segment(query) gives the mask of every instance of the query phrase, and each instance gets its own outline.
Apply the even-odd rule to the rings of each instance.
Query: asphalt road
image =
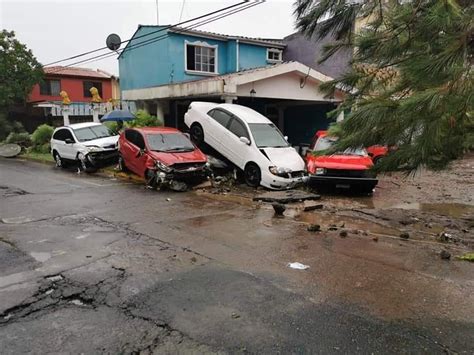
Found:
[[[0,347],[2,354],[35,353],[246,353],[421,353],[474,353],[474,329],[472,321],[472,282],[467,285],[447,277],[431,277],[428,266],[423,272],[414,272],[407,261],[389,260],[382,254],[388,251],[402,258],[398,244],[378,243],[380,258],[355,253],[368,247],[363,241],[322,239],[313,241],[302,226],[286,219],[273,219],[271,210],[250,204],[232,202],[193,193],[155,192],[130,182],[55,169],[51,166],[16,160],[0,160]],[[312,268],[303,271],[289,269],[286,263],[308,260]],[[421,298],[425,299],[428,308],[409,308]],[[365,290],[358,280],[372,281]],[[454,311],[457,306],[463,308],[459,315]]]

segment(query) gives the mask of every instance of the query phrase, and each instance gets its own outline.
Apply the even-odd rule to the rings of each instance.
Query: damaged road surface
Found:
[[[409,240],[380,239],[376,244],[370,235],[347,233],[345,238],[339,237],[342,217],[348,225],[360,212],[351,209],[352,216],[340,216],[335,207],[328,208],[323,198],[316,203],[325,205],[305,212],[323,216],[322,222],[306,215],[290,216],[292,208],[288,208],[283,218],[273,218],[273,207],[256,202],[240,203],[193,192],[150,191],[143,186],[108,178],[55,170],[48,166],[15,160],[0,160],[0,271],[0,346],[3,354],[34,353],[122,353],[127,354],[224,353],[474,353],[474,291],[472,263],[435,257],[431,244],[414,243],[417,238],[413,231]],[[308,232],[306,221],[321,223],[321,232]],[[290,269],[287,264],[299,261],[310,267],[304,270]],[[462,214],[462,228],[469,228],[469,216]],[[325,224],[334,223],[336,230],[327,232]],[[454,255],[461,246],[453,243],[450,250]]]

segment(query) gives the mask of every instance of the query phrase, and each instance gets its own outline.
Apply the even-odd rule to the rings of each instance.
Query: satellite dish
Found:
[[[107,37],[106,42],[106,46],[111,50],[115,51],[120,48],[121,44],[121,40],[119,36],[116,34],[111,34]]]

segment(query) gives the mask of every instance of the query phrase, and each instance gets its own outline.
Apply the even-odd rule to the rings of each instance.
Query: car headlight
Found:
[[[90,152],[96,152],[101,151],[101,148],[98,146],[87,146],[87,151]]]
[[[270,166],[269,169],[269,171],[273,174],[278,176],[285,175],[292,172],[292,170],[288,168],[278,167],[274,166]]]
[[[324,168],[316,168],[315,170],[315,174],[318,175],[325,175],[326,173],[326,169]]]
[[[155,164],[158,169],[164,172],[168,173],[172,171],[173,169],[167,165],[161,162],[157,161],[155,161]]]

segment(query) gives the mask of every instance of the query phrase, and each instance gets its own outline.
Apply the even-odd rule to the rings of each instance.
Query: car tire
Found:
[[[195,123],[191,125],[190,131],[190,135],[191,139],[198,147],[203,145],[204,141],[204,131],[202,127],[199,123]]]
[[[156,174],[154,171],[150,170],[146,170],[145,173],[145,182],[147,187],[153,189],[157,189],[158,185]]]
[[[122,155],[119,155],[118,160],[118,167],[120,171],[124,172],[128,172],[129,169],[127,168],[124,160]]]
[[[53,154],[53,159],[54,157],[56,167],[59,168],[66,168],[66,164],[63,158],[62,159],[60,155],[56,150]]]
[[[83,154],[81,152],[78,156],[78,160],[80,167],[81,170],[87,173],[93,173],[97,171],[97,168],[93,167],[88,160],[84,157],[80,158],[82,157],[79,155]]]
[[[373,164],[376,165],[380,164],[383,160],[383,156],[377,156],[379,157],[375,157],[373,160]]]
[[[245,166],[244,173],[244,178],[247,185],[251,187],[257,187],[260,185],[261,179],[261,171],[258,165],[252,162],[250,162]]]

